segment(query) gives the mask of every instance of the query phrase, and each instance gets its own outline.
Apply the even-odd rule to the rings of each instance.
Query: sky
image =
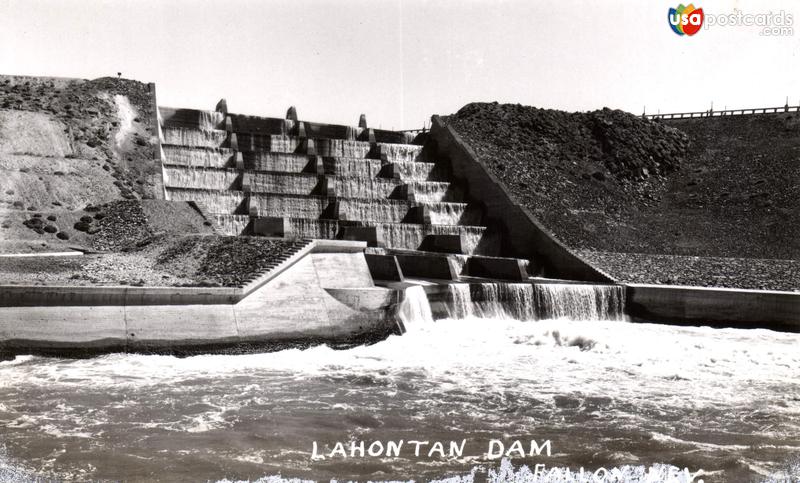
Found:
[[[582,112],[609,106],[635,113],[698,111],[713,108],[769,107],[800,104],[800,2],[789,0],[696,1],[694,7],[704,9],[706,26],[711,16],[741,12],[754,15],[784,12],[793,16],[793,35],[762,35],[761,26],[708,26],[692,36],[679,36],[670,29],[667,12],[678,3],[655,0],[509,0],[329,0],[169,0],[0,0],[0,74],[94,78],[122,73],[123,77],[155,83],[160,106],[211,109],[224,96],[231,112],[282,118],[290,104],[296,106],[301,120],[355,125],[363,112],[372,126],[387,129],[415,129],[428,122],[432,114],[450,114],[472,101],[495,101]]]

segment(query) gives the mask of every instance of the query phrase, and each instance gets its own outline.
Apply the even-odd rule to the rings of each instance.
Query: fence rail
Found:
[[[786,105],[781,107],[754,108],[742,109],[735,109],[714,111],[714,110],[678,113],[662,114],[644,114],[643,117],[650,119],[678,119],[708,117],[717,117],[752,114],[769,114],[795,112],[800,112],[800,106],[790,106]]]

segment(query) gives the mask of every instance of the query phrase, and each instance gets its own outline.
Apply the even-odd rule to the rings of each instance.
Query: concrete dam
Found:
[[[484,317],[523,320],[541,319],[663,321],[697,324],[774,327],[795,330],[800,319],[796,293],[621,284],[565,246],[525,208],[521,206],[444,119],[434,116],[430,131],[399,132],[370,128],[363,114],[356,127],[300,121],[294,107],[281,119],[229,113],[224,99],[212,110],[157,107],[152,85],[153,174],[148,178],[158,213],[187,205],[208,229],[202,237],[264,239],[272,242],[274,251],[256,267],[247,266],[247,252],[230,253],[229,282],[219,285],[144,283],[122,286],[102,282],[93,286],[50,285],[46,286],[5,285],[0,290],[0,352],[6,355],[29,353],[82,355],[113,351],[192,353],[223,350],[248,351],[325,343],[345,346],[378,340],[428,321],[446,318]],[[178,244],[185,234],[176,229],[173,236]],[[173,245],[165,254],[184,249]],[[146,247],[150,239],[136,243]]]

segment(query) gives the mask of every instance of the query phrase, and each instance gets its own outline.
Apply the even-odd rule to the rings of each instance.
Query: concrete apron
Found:
[[[257,350],[272,350],[325,343],[344,346],[378,340],[396,331],[395,311],[402,294],[397,290],[374,286],[362,249],[330,252],[342,248],[325,246],[305,253],[279,274],[237,300],[236,289],[175,288],[174,298],[166,295],[170,288],[153,289],[155,303],[148,303],[147,289],[136,296],[119,294],[133,289],[124,287],[30,287],[25,297],[11,297],[8,292],[0,287],[0,356],[10,357],[19,354],[37,354],[67,356],[86,356],[111,352],[133,352],[187,354],[206,352],[243,352]],[[197,292],[192,298],[186,295],[192,290]]]

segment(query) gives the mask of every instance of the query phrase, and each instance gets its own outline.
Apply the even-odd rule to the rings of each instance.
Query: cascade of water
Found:
[[[312,175],[285,175],[269,173],[255,173],[252,179],[252,183],[251,187],[254,191],[276,193],[309,195],[313,192],[319,181],[317,177]]]
[[[300,155],[283,153],[257,153],[253,159],[253,166],[256,171],[294,172],[298,173],[303,171],[309,163],[308,157],[304,155]]]
[[[214,111],[199,111],[199,116],[198,123],[200,129],[207,130],[224,129],[225,119],[225,113]]]
[[[171,201],[195,201],[203,204],[209,213],[220,214],[234,214],[238,212],[242,213],[244,209],[243,205],[245,198],[244,194],[239,191],[207,190],[199,189],[177,189],[168,187],[167,192],[168,196]]]
[[[467,205],[460,203],[435,202],[431,203],[424,203],[428,210],[432,224],[447,225],[468,224],[478,225],[480,222],[479,216],[474,216],[472,211],[467,212]]]
[[[412,181],[423,181],[441,179],[437,167],[432,163],[401,161],[397,161],[393,163],[400,174],[401,179]]]
[[[215,214],[213,218],[214,225],[217,231],[221,234],[231,236],[244,234],[250,221],[248,215],[233,215]]]
[[[433,324],[433,317],[430,305],[426,294],[423,287],[419,286],[413,286],[405,289],[403,299],[399,306],[397,315],[403,326],[404,332],[413,331],[421,326]]]
[[[473,286],[473,291],[477,293],[472,297],[476,315],[485,318],[513,319],[518,320],[534,320],[536,316],[534,306],[533,289],[530,284],[518,283],[484,283]]]
[[[460,201],[461,195],[458,191],[451,187],[450,183],[444,182],[438,182],[422,181],[420,182],[411,182],[409,187],[414,194],[414,199],[418,202],[432,202],[455,201]]]
[[[232,165],[233,151],[226,148],[213,149],[193,148],[184,146],[172,145],[167,145],[163,147],[165,159],[165,164],[190,167],[207,168],[225,168]]]
[[[337,223],[324,220],[319,220],[299,218],[288,218],[287,220],[289,233],[287,235],[299,238],[312,238],[335,239],[338,229]]]
[[[192,129],[173,127],[165,127],[163,130],[164,139],[162,144],[167,144],[200,147],[209,147],[218,148],[227,140],[227,132],[220,130],[210,130]]]
[[[221,190],[236,189],[238,173],[232,170],[189,168],[170,166],[165,166],[163,170],[164,182],[165,187]]]
[[[347,199],[345,200],[340,200],[340,209],[344,214],[347,220],[353,220],[397,223],[402,222],[407,213],[409,208],[406,203],[398,202],[382,199],[367,200],[359,199]]]
[[[423,227],[419,225],[383,223],[378,225],[383,240],[387,248],[419,249],[425,237],[425,233]]]
[[[533,285],[524,283],[482,283],[480,284],[449,284],[446,302],[446,309],[449,318],[460,319],[472,316],[497,319],[536,320],[564,318],[572,320],[624,320],[624,288],[619,286],[605,285],[542,284]]]
[[[448,287],[448,299],[446,303],[447,314],[449,319],[462,319],[470,317],[474,315],[470,288],[470,284],[450,284]]]
[[[534,288],[537,311],[540,319],[567,318],[573,320],[620,320],[624,318],[625,296],[624,288],[620,286],[608,285],[545,284],[537,284]]]
[[[356,158],[366,158],[369,156],[371,149],[371,143],[354,141],[330,139],[331,140],[326,140],[329,147],[328,152],[331,154],[325,154],[323,155],[330,156]]]
[[[269,145],[268,147],[269,151],[276,153],[296,153],[302,141],[299,138],[280,135],[271,135],[269,139]]]
[[[329,203],[328,199],[316,197],[290,196],[259,194],[251,194],[250,200],[251,206],[255,205],[258,209],[261,216],[306,218],[316,219],[321,217]]]
[[[382,144],[381,146],[383,150],[387,155],[387,159],[391,162],[411,162],[419,160],[421,158],[422,146],[416,145],[394,144]]]
[[[336,177],[335,182],[336,196],[350,198],[388,198],[396,188],[397,184],[388,180],[378,179],[372,179],[349,177]]]
[[[324,162],[326,173],[342,176],[354,176],[372,178],[378,177],[382,168],[381,161],[368,159],[344,158],[326,158]]]

